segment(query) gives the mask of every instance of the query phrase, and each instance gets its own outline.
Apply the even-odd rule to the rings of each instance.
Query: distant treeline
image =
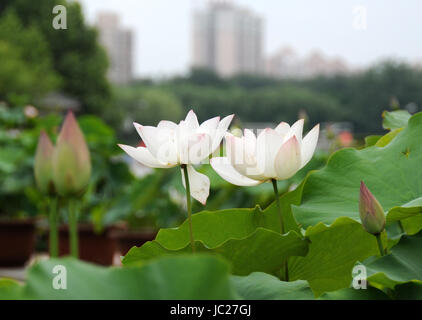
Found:
[[[310,124],[329,121],[348,121],[353,123],[355,131],[359,134],[376,133],[380,131],[381,115],[382,111],[411,106],[413,112],[420,110],[422,105],[422,72],[404,63],[395,61],[384,61],[363,72],[350,75],[341,75],[330,77],[321,77],[305,80],[279,80],[257,76],[243,75],[228,79],[222,79],[210,70],[193,69],[189,75],[158,82],[146,79],[137,81],[129,86],[116,88],[115,93],[116,100],[125,117],[133,118],[142,123],[152,124],[161,119],[179,120],[188,109],[193,108],[202,120],[218,115],[236,114],[238,120],[245,122],[277,122],[281,121],[294,122],[298,117],[300,112],[306,113]]]

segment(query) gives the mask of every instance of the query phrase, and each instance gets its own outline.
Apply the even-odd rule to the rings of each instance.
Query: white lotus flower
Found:
[[[149,167],[156,168],[169,168],[181,165],[187,165],[187,169],[190,187],[191,196],[205,205],[209,193],[210,183],[209,179],[206,175],[199,173],[193,168],[192,164],[198,164],[205,159],[218,148],[229,126],[234,115],[227,116],[220,121],[220,117],[216,117],[208,120],[199,125],[196,114],[191,109],[185,119],[178,124],[167,120],[160,121],[157,127],[149,126],[144,126],[134,122],[135,127],[146,146],[135,147],[124,145],[119,145],[127,154],[139,162]],[[183,171],[182,169],[182,177],[183,185],[185,186]]]
[[[302,139],[302,135],[304,120],[299,120],[290,127],[287,123],[281,122],[275,129],[267,128],[260,133],[257,138],[251,130],[245,129],[243,137],[237,137],[229,133],[225,135],[226,143],[226,150],[227,156],[212,158],[210,162],[215,171],[224,179],[233,184],[241,186],[254,186],[269,180],[283,180],[292,177],[296,172],[307,164],[312,157],[316,147],[319,133],[319,123]]]

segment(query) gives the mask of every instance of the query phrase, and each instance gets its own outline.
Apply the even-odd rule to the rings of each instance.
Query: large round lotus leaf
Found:
[[[295,217],[305,227],[315,225],[320,222],[331,224],[337,217],[346,216],[360,222],[358,207],[360,181],[364,181],[367,186],[376,197],[387,212],[394,207],[406,205],[422,196],[422,113],[418,113],[410,118],[408,125],[389,143],[384,147],[372,146],[361,150],[351,149],[343,149],[333,154],[329,160],[326,167],[316,172],[309,174],[303,186],[302,201],[301,205],[292,207]],[[416,210],[421,209],[420,205],[415,204]]]

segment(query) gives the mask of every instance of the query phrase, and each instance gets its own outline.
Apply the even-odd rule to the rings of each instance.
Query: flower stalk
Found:
[[[79,257],[78,236],[77,223],[77,201],[73,198],[69,199],[68,207],[69,211],[69,237],[70,249],[70,253],[72,257],[77,258]]]
[[[270,181],[272,182],[275,198],[276,204],[277,206],[280,223],[280,233],[283,234],[284,234],[284,227],[283,218],[281,210],[280,200],[279,199],[277,182],[274,178]]]
[[[181,167],[183,171],[184,175],[186,190],[187,211],[188,215],[188,220],[189,230],[191,249],[192,247],[192,253],[195,253],[196,250],[193,236],[192,219],[191,197],[190,189],[190,185],[189,181],[188,172],[186,164],[182,164]]]
[[[51,197],[49,203],[49,222],[50,226],[49,241],[50,256],[53,257],[58,257],[58,226],[57,205],[57,198],[55,197]]]
[[[275,198],[276,204],[277,206],[280,223],[280,233],[282,236],[285,232],[283,218],[278,191],[277,181],[275,179],[271,179],[273,187]],[[288,262],[286,259],[284,266],[284,276],[283,280],[285,281],[289,281],[288,266]]]
[[[380,255],[383,256],[385,255],[385,252],[383,246],[381,237],[381,233],[377,234],[375,236],[377,240],[378,247],[380,252]]]

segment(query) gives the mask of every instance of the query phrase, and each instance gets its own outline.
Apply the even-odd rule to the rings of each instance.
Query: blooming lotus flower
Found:
[[[365,230],[369,233],[375,235],[379,234],[384,230],[386,222],[384,211],[381,205],[375,197],[370,191],[367,187],[363,181],[361,181],[360,190],[359,211],[362,224]]]
[[[90,154],[83,134],[72,112],[68,112],[58,138],[54,154],[53,166],[54,180],[55,185],[59,194],[63,196],[79,196],[84,192],[89,182],[91,174],[91,167]]]
[[[120,147],[130,156],[142,164],[149,167],[156,168],[169,168],[181,165],[186,165],[189,179],[191,196],[203,204],[205,204],[209,193],[210,182],[207,176],[198,172],[193,168],[192,164],[198,164],[205,159],[218,148],[231,122],[233,115],[227,116],[220,121],[220,116],[207,120],[200,125],[196,115],[191,109],[185,119],[178,124],[171,121],[164,120],[159,122],[157,126],[144,126],[137,123],[133,123],[136,129],[145,144],[145,147],[141,146],[135,147],[119,144]],[[185,189],[184,174],[182,169],[182,179]]]
[[[40,134],[36,151],[34,167],[34,173],[36,184],[38,188],[42,193],[47,194],[54,194],[55,190],[53,179],[53,158],[54,148],[53,144],[48,136],[43,129]]]
[[[227,156],[212,158],[210,162],[215,171],[224,179],[233,184],[241,186],[254,186],[269,180],[283,180],[292,177],[296,172],[307,164],[312,157],[316,147],[319,133],[319,123],[302,139],[302,135],[304,120],[299,120],[290,127],[288,123],[282,122],[274,129],[266,128],[256,137],[254,133],[249,129],[245,129],[243,137],[237,137],[229,133],[225,135]]]

